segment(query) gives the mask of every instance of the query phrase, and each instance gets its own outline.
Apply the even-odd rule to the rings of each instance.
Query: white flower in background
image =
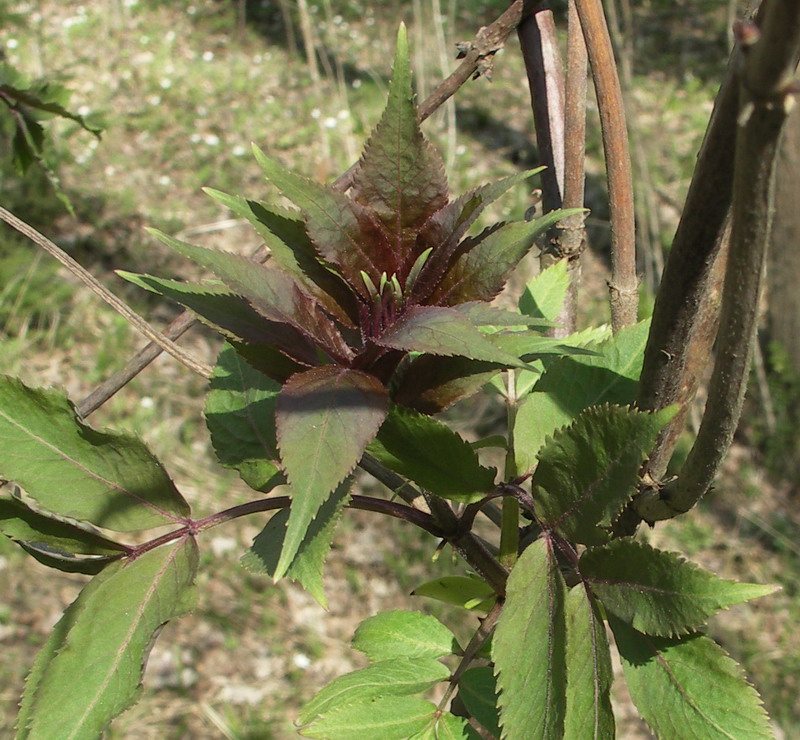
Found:
[[[158,184],[165,187],[171,184],[171,178],[167,175],[161,175],[158,179]]]
[[[296,667],[302,670],[306,669],[311,666],[311,661],[309,657],[302,653],[298,653],[293,656],[293,662]]]
[[[338,122],[336,118],[332,117],[327,117],[324,121],[323,126],[324,124],[325,128],[332,129],[336,128]]]
[[[159,83],[160,87],[165,90],[170,88],[172,84],[171,80],[168,78],[162,78]]]
[[[11,38],[6,41],[6,46],[7,48],[13,50],[19,47],[19,42],[17,39]]]
[[[310,114],[313,119],[319,119],[321,116],[321,111],[317,108],[313,108]]]
[[[247,150],[243,145],[237,145],[232,148],[232,154],[237,157],[245,156]]]
[[[217,135],[212,133],[213,134],[206,134],[204,137],[204,141],[206,145],[213,147],[219,145],[220,139]]]
[[[211,51],[207,51],[203,52],[202,57],[203,61],[209,62],[213,60],[214,58],[214,53]]]

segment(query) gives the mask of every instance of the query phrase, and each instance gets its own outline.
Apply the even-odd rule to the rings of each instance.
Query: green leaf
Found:
[[[275,401],[281,386],[247,364],[229,344],[220,351],[205,403],[205,415],[215,453],[222,466],[238,470],[242,479],[256,491],[266,492],[285,481],[280,469],[275,426]]]
[[[580,559],[580,572],[609,612],[645,634],[659,636],[673,636],[687,633],[703,625],[714,613],[731,605],[767,595],[776,591],[777,587],[757,584],[743,583],[722,579],[686,560],[676,553],[662,551],[628,538],[614,540],[607,545],[586,550]]]
[[[144,664],[155,633],[168,620],[188,611],[194,603],[195,594],[193,585],[197,564],[197,550],[193,539],[184,538],[127,561],[112,564],[90,582],[56,628],[57,637],[45,645],[43,662],[37,662],[26,686],[21,715],[19,739],[62,740],[99,737],[110,721],[134,702],[139,691]]]
[[[500,695],[499,706],[504,739],[535,738],[543,740],[561,740],[563,733],[566,677],[565,660],[565,624],[564,603],[566,588],[549,538],[540,538],[526,549],[512,570],[508,580],[506,602],[493,639],[492,652]]]
[[[316,694],[314,698],[303,708],[298,718],[299,725],[306,725],[334,710],[355,702],[365,703],[373,699],[389,696],[406,696],[420,693],[447,679],[450,674],[446,666],[436,660],[429,658],[396,658],[374,663],[367,667],[336,678]]]
[[[567,687],[564,737],[576,740],[605,740],[615,737],[615,724],[610,699],[610,692],[613,676],[610,651],[604,623],[585,588],[580,584],[570,590],[566,598],[567,640]]]
[[[379,345],[407,351],[418,351],[437,355],[458,356],[495,363],[511,367],[527,367],[517,357],[499,348],[494,344],[461,314],[453,308],[445,307],[416,305],[409,309],[375,341]]]
[[[468,722],[463,718],[446,713],[434,719],[429,726],[422,731],[411,736],[410,740],[470,740],[471,736],[468,731]]]
[[[609,620],[620,655],[627,685],[634,703],[644,719],[661,740],[772,740],[774,736],[757,692],[747,682],[741,668],[710,638],[696,634],[681,638],[661,638],[646,636],[611,616]]]
[[[154,229],[147,229],[150,233],[171,248],[216,274],[231,290],[247,299],[255,310],[271,321],[290,325],[333,357],[342,360],[350,359],[353,354],[336,327],[315,300],[302,291],[295,281],[283,271],[270,268],[240,255],[196,246],[175,239]]]
[[[638,381],[641,371],[643,354],[649,331],[649,320],[623,329],[605,342],[587,345],[594,353],[582,356],[574,355],[562,358],[548,365],[547,369],[534,388],[534,392],[527,396],[518,407],[515,424],[515,458],[521,472],[535,468],[538,454],[546,439],[558,429],[571,424],[584,409],[604,403],[623,405],[634,403],[638,390]],[[570,344],[580,344],[579,335],[573,335],[576,339]],[[555,268],[548,268],[543,276]],[[561,341],[571,341],[569,336]]]
[[[15,481],[34,500],[43,507],[63,517],[91,522],[101,527],[118,531],[132,531],[179,522],[189,514],[189,507],[161,465],[140,440],[124,434],[97,431],[83,424],[69,400],[60,393],[29,388],[15,378],[0,375],[0,476]]]
[[[394,404],[375,440],[368,446],[368,451],[385,466],[441,497],[468,502],[479,500],[483,494],[493,487],[496,470],[482,466],[476,454],[468,443],[446,425],[432,418]]]
[[[568,344],[566,339],[544,337],[536,331],[525,330],[521,331],[501,331],[488,335],[494,345],[506,352],[516,357],[522,358],[528,361],[539,358],[545,358],[555,356],[594,356],[596,352],[585,347]]]
[[[428,581],[414,589],[411,595],[428,597],[439,601],[471,610],[488,611],[496,601],[496,595],[493,589],[481,579],[467,576],[446,576]]]
[[[319,359],[316,347],[305,335],[291,325],[269,320],[251,306],[245,298],[232,294],[224,284],[207,282],[200,284],[187,283],[117,270],[119,276],[138,286],[171,299],[194,312],[202,321],[232,341],[240,340],[253,345],[270,345],[278,348],[286,356],[284,361],[286,377],[300,369],[318,364]]]
[[[432,703],[414,697],[404,696],[389,696],[363,702],[356,702],[334,709],[308,727],[302,729],[302,734],[307,737],[332,740],[404,740],[415,733],[423,730],[434,717],[436,708]]]
[[[397,403],[429,415],[437,413],[450,407],[455,403],[476,393],[501,372],[503,366],[499,364],[467,359],[462,357],[452,357],[432,355],[422,355],[413,359],[402,375],[394,396]]]
[[[203,188],[204,192],[250,222],[264,241],[270,252],[270,258],[299,283],[302,289],[318,301],[328,312],[347,326],[353,326],[352,318],[355,313],[353,294],[340,277],[320,262],[316,249],[308,235],[300,214],[285,212],[267,204],[226,194],[210,188]]]
[[[116,556],[127,550],[126,546],[109,539],[88,526],[58,520],[31,509],[18,499],[7,497],[0,497],[0,532],[13,540],[35,546],[43,546],[60,553]]]
[[[327,598],[324,591],[322,575],[326,559],[342,513],[349,499],[349,492],[352,482],[347,478],[322,505],[308,528],[295,556],[285,573],[287,577],[303,586],[322,607],[327,609]],[[287,532],[286,526],[290,515],[289,509],[283,509],[272,516],[267,524],[254,540],[251,550],[242,557],[242,563],[248,570],[267,574],[274,577]]]
[[[45,546],[34,546],[22,541],[16,543],[38,562],[48,567],[67,573],[80,573],[88,575],[95,575],[100,572],[108,565],[116,560],[120,556],[97,556],[93,555],[85,556],[79,556],[55,550],[50,550]]]
[[[275,579],[284,577],[302,542],[306,531],[322,505],[341,481],[351,473],[386,417],[388,406],[388,392],[375,377],[356,370],[327,366],[300,373],[289,379],[277,397],[276,412],[278,443],[285,472],[294,492],[284,545],[275,573]]]
[[[477,326],[510,327],[519,327],[526,326],[544,329],[556,326],[550,321],[538,318],[532,318],[514,311],[505,310],[481,301],[473,301],[452,306],[461,313],[472,323]]]
[[[551,321],[555,321],[561,312],[569,287],[569,277],[567,260],[563,259],[537,275],[528,283],[519,301],[519,310],[526,315]]]
[[[501,734],[498,706],[497,682],[490,666],[480,666],[468,670],[464,673],[459,681],[459,691],[458,695],[469,713],[476,720],[495,737],[499,738]]]
[[[382,227],[371,212],[344,194],[291,172],[265,155],[261,150],[254,146],[254,154],[266,177],[290,200],[302,210],[306,218],[307,231],[323,259],[337,267],[350,285],[368,299],[367,294],[360,277],[360,271],[365,271],[376,284],[382,273],[392,274],[397,270],[396,257],[392,251],[392,247]]]
[[[419,230],[427,219],[447,203],[448,188],[441,157],[421,133],[413,94],[411,68],[405,27],[401,24],[397,37],[396,51],[387,104],[381,119],[367,143],[354,179],[353,194],[355,199],[375,212],[389,235],[397,261],[392,272],[402,265],[407,269],[418,255],[411,252]]]
[[[451,631],[435,618],[415,611],[394,610],[380,613],[363,621],[356,630],[352,643],[353,647],[363,653],[373,662],[397,658],[438,658],[451,654],[459,648]]]
[[[431,302],[441,305],[452,305],[469,301],[491,301],[501,292],[511,274],[533,245],[538,237],[561,219],[574,213],[581,213],[581,208],[564,211],[552,211],[536,221],[525,221],[510,223],[493,230],[458,258],[447,272],[431,298]]]
[[[637,489],[639,469],[651,451],[660,430],[675,414],[677,407],[672,407],[650,414],[625,407],[599,406],[585,410],[570,427],[558,431],[539,453],[539,464],[532,478],[535,514],[544,527],[556,530],[570,541],[588,545],[602,544],[608,540],[609,534],[607,529]]]

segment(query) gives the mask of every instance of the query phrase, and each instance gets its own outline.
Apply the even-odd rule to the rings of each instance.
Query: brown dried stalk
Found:
[[[611,249],[612,277],[609,285],[613,332],[636,322],[638,305],[635,247],[635,227],[632,173],[623,99],[611,42],[600,0],[574,0],[586,42],[598,104],[605,156],[611,218]]]

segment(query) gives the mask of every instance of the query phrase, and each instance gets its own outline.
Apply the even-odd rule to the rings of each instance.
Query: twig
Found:
[[[792,81],[800,56],[800,9],[797,4],[783,0],[764,2],[761,29],[753,23],[742,24],[737,33],[744,52],[740,93],[741,105],[736,140],[731,243],[725,282],[715,365],[709,388],[707,405],[697,438],[677,481],[660,491],[646,492],[637,501],[636,510],[646,522],[670,518],[693,507],[709,488],[733,437],[739,418],[752,356],[774,195],[774,167],[780,136],[797,90]]]
[[[605,156],[611,218],[611,249],[612,277],[609,285],[613,332],[636,322],[638,305],[635,246],[635,226],[632,176],[624,104],[609,34],[600,0],[576,0],[576,7],[584,34],[597,97]]]
[[[130,324],[192,371],[208,379],[212,373],[212,368],[192,357],[173,342],[158,332],[113,293],[107,289],[83,267],[54,243],[29,225],[5,209],[0,206],[0,218],[42,248],[67,268],[94,292],[125,318]]]
[[[541,174],[543,208],[546,212],[562,207],[564,183],[564,72],[558,46],[555,24],[552,12],[545,3],[526,2],[517,32],[528,79],[539,158],[547,168]]]

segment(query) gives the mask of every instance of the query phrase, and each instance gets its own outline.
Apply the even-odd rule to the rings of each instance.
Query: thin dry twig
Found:
[[[636,270],[633,183],[624,104],[610,37],[600,0],[576,0],[576,7],[586,42],[598,103],[607,174],[611,220],[611,249],[612,277],[609,285],[613,332],[637,322],[638,292]]]
[[[208,379],[212,373],[212,368],[191,356],[169,339],[155,330],[142,318],[113,293],[106,288],[84,268],[53,242],[10,212],[0,206],[0,218],[42,248],[67,268],[96,294],[125,318],[131,325],[174,357],[182,364],[194,372]]]

